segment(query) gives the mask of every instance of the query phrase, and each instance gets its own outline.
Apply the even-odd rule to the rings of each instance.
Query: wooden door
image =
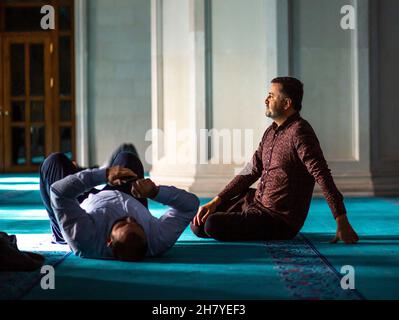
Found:
[[[54,79],[50,77],[51,72],[50,53],[50,45],[51,41],[49,35],[21,35],[5,36],[2,41],[4,82],[3,87],[4,104],[2,114],[4,162],[4,172],[17,172],[36,171],[53,144],[53,123],[51,90],[54,85]]]
[[[42,160],[52,152],[64,152],[68,158],[75,159],[75,115],[74,58],[74,0],[0,0],[0,173],[9,172],[36,172]],[[41,24],[42,15],[41,10],[42,5],[50,5],[54,8],[55,16],[55,29],[42,29]]]

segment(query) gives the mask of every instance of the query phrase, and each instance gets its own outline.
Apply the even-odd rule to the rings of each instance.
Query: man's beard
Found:
[[[277,109],[273,111],[275,112],[272,112],[270,108],[266,108],[266,112],[265,113],[266,117],[273,119],[278,118],[283,114],[283,110],[281,109]]]

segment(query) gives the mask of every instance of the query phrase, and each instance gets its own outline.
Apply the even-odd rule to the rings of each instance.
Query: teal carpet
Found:
[[[327,203],[322,199],[313,200],[309,215],[302,232],[313,244],[318,251],[339,271],[343,265],[350,265],[355,268],[356,276],[356,288],[368,299],[399,299],[399,199],[365,198],[352,198],[345,201],[350,220],[360,237],[360,242],[352,247],[342,244],[333,245],[328,243],[333,237],[335,233],[335,227]]]
[[[173,248],[161,258],[151,259],[137,263],[83,259],[70,255],[56,267],[56,290],[42,290],[38,284],[25,295],[24,299],[181,299],[329,299],[349,300],[370,299],[399,299],[399,199],[367,198],[349,198],[345,201],[350,219],[361,240],[357,245],[328,244],[335,232],[335,223],[324,199],[313,199],[308,219],[300,235],[292,241],[284,242],[224,243],[196,238],[188,228]],[[22,190],[17,204],[12,196],[10,200],[0,192],[0,230],[22,236],[48,234],[50,230],[44,209],[37,197]],[[344,290],[340,288],[341,268],[346,264],[355,268],[355,290]],[[150,210],[158,217],[165,209],[155,202],[150,202]]]
[[[0,177],[0,207],[2,203],[11,204],[41,204],[40,198],[39,187],[39,178],[37,174],[2,174]]]

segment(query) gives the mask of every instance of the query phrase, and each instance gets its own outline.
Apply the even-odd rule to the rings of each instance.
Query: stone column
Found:
[[[152,125],[153,129],[152,136],[146,137],[152,139],[152,152],[145,157],[152,158],[152,169],[150,174],[158,183],[174,185],[186,189],[191,189],[197,177],[197,164],[195,160],[197,145],[196,132],[201,128],[205,128],[206,111],[205,76],[205,1],[184,1],[174,0],[170,1],[152,0]]]
[[[88,57],[87,21],[87,2],[83,0],[74,0],[75,26],[75,56],[76,63],[75,67],[76,81],[76,98],[75,102],[76,124],[76,149],[77,155],[76,159],[81,166],[89,166],[88,127],[88,91],[87,80]]]

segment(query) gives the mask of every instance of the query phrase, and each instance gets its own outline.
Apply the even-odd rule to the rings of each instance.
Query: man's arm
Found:
[[[205,223],[209,215],[213,214],[218,206],[224,202],[229,200],[233,198],[243,192],[249,189],[249,187],[261,177],[263,169],[262,154],[263,146],[265,138],[269,130],[266,130],[258,147],[253,156],[251,160],[240,173],[234,177],[232,181],[228,183],[224,189],[215,197],[209,202],[199,208],[197,214],[193,220],[193,225],[199,226]]]
[[[325,159],[316,135],[311,127],[299,129],[300,130],[294,139],[294,144],[299,157],[306,167],[309,172],[320,186],[324,196],[337,223],[337,233],[335,239],[331,242],[337,242],[337,240],[342,240],[346,243],[354,243],[358,241],[358,236],[349,223],[346,214],[346,210],[342,195],[337,188],[334,182],[329,168]]]
[[[220,199],[220,203],[231,199],[240,194],[246,190],[255,182],[261,177],[263,169],[262,154],[265,137],[268,131],[268,129],[264,134],[261,141],[258,146],[257,150],[255,151],[251,160],[239,174],[234,177],[232,181],[228,183],[224,189],[216,196]]]
[[[137,197],[146,198],[150,198],[160,203],[171,207],[157,220],[156,228],[150,236],[152,237],[156,244],[151,253],[153,255],[160,255],[172,247],[193,218],[197,211],[199,204],[199,198],[193,194],[178,188],[171,186],[157,186],[149,179],[142,179],[133,183],[132,193]]]
[[[94,223],[90,215],[80,207],[77,197],[85,192],[106,181],[106,169],[88,169],[67,177],[52,184],[50,192],[51,205],[56,216],[65,239],[75,254],[80,255],[92,244],[95,231]]]
[[[105,169],[88,169],[66,177],[52,184],[50,192],[51,205],[54,211],[66,241],[76,255],[91,256],[93,245],[95,245],[96,231],[93,218],[81,208],[77,198],[80,195],[96,186],[107,182],[113,185],[122,183],[123,178],[135,176],[134,172],[127,168],[117,167],[113,167]]]
[[[159,245],[157,254],[161,254],[165,252],[173,246],[189,224],[197,212],[199,205],[199,199],[193,194],[183,190],[170,186],[160,186],[159,191],[154,200],[170,207],[158,220],[159,231],[157,235]]]
[[[345,208],[342,195],[337,188],[334,182],[329,168],[325,159],[318,140],[313,130],[305,127],[300,129],[300,130],[294,138],[294,144],[300,159],[306,167],[308,171],[314,178],[319,185],[334,217],[336,219],[339,215],[346,214],[346,208]]]

